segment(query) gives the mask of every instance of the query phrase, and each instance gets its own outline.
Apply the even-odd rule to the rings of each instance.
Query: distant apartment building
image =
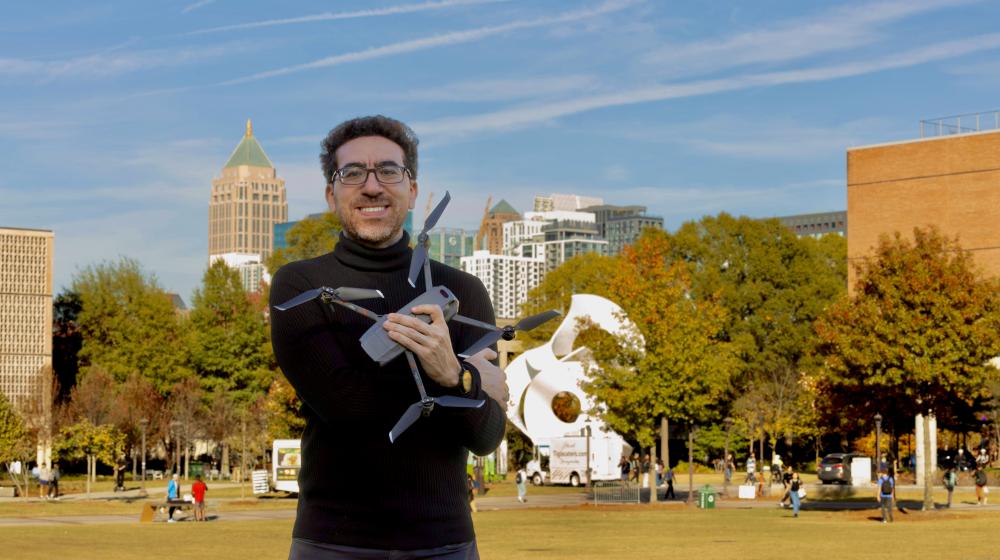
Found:
[[[275,168],[254,136],[251,123],[248,119],[244,137],[233,152],[223,168],[220,176],[212,181],[209,209],[209,257],[233,253],[258,255],[260,260],[266,259],[271,253],[274,245],[274,226],[288,221],[284,179],[278,177]]]
[[[49,230],[12,228],[0,227],[0,391],[17,407],[35,399],[39,402],[49,402],[51,387],[46,377],[52,366],[53,287],[53,267],[54,233]]]
[[[563,211],[577,211],[589,206],[597,206],[603,204],[603,199],[599,197],[594,197],[571,194],[564,194],[554,193],[548,196],[540,195],[536,195],[534,199],[534,206],[533,211],[538,212]]]
[[[663,218],[658,216],[650,216],[646,214],[647,207],[639,205],[621,206],[601,204],[594,206],[585,207],[580,211],[594,214],[600,237],[608,241],[607,254],[612,257],[621,253],[625,246],[634,243],[645,228],[652,228],[663,229]]]
[[[544,260],[547,272],[555,269],[568,259],[581,254],[588,253],[607,254],[608,243],[599,236],[594,214],[587,212],[549,211],[525,213],[526,220],[505,223],[505,236],[510,235],[510,240],[505,239],[505,254],[521,257]]]
[[[871,254],[881,235],[896,232],[911,238],[914,227],[936,226],[944,235],[955,237],[987,276],[1000,278],[1000,167],[1000,125],[1000,111],[930,120],[921,122],[922,138],[851,148],[847,152],[847,244],[849,261],[856,261]],[[854,284],[853,266],[849,271],[849,287]]]
[[[845,236],[847,232],[847,212],[842,210],[837,212],[815,213],[776,217],[782,224],[800,237],[820,237],[829,233]]]
[[[455,268],[461,268],[461,258],[473,255],[476,232],[453,228],[436,228],[429,232],[430,249],[428,253],[431,258]]]
[[[545,272],[545,262],[540,259],[491,254],[487,251],[475,251],[472,256],[461,258],[461,269],[481,279],[489,294],[498,319],[513,319],[518,317],[520,305],[526,301],[528,292],[539,284]]]
[[[262,291],[262,283],[270,283],[271,276],[267,271],[266,265],[258,254],[238,253],[227,253],[210,257],[210,265],[218,260],[222,260],[231,268],[236,270],[239,274],[242,286],[247,293],[256,293]]]

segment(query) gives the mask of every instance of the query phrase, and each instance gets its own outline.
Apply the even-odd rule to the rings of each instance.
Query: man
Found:
[[[291,560],[382,557],[407,558],[478,558],[467,495],[466,463],[469,450],[482,456],[494,450],[504,434],[507,391],[504,373],[489,361],[497,357],[489,348],[462,362],[455,356],[485,334],[482,329],[444,320],[440,308],[434,305],[416,306],[411,311],[429,322],[395,312],[424,291],[423,272],[414,289],[406,282],[412,253],[403,223],[417,196],[417,138],[405,124],[382,116],[356,118],[336,126],[323,141],[321,159],[329,208],[338,215],[343,230],[333,253],[287,265],[275,274],[269,302],[275,306],[317,286],[380,289],[385,298],[357,302],[375,313],[388,315],[384,325],[389,337],[414,354],[428,395],[451,395],[486,401],[482,408],[435,408],[428,417],[422,417],[391,444],[387,435],[405,410],[420,397],[404,356],[380,367],[360,347],[359,338],[372,324],[370,319],[342,308],[332,310],[317,300],[285,311],[271,310],[272,343],[278,363],[301,399],[307,422],[302,441],[303,465],[299,475],[300,496],[290,555]],[[433,283],[446,286],[459,298],[461,315],[494,324],[494,314],[487,292],[477,278],[436,262],[431,263]]]
[[[746,462],[746,476],[744,484],[755,485],[757,481],[756,480],[756,466],[755,455],[752,451]]]
[[[953,467],[948,467],[943,477],[943,484],[947,492],[947,508],[950,508],[952,504],[953,494],[955,488],[957,484],[957,477]]]
[[[173,474],[171,479],[168,483],[167,492],[167,502],[175,502],[180,500],[179,474]],[[168,523],[177,522],[173,517],[175,510],[176,512],[177,507],[171,506],[168,510]]]
[[[876,484],[876,492],[881,506],[882,524],[889,522],[893,522],[893,509],[895,485],[894,478],[884,469],[879,471],[880,476]]]
[[[518,469],[515,476],[515,480],[518,496],[518,501],[522,503],[526,502],[527,479],[528,477],[527,472],[523,463]]]
[[[208,489],[206,484],[202,481],[202,477],[200,475],[196,475],[195,482],[192,486],[192,495],[194,502],[195,521],[205,521],[205,495]]]
[[[974,480],[978,505],[987,505],[987,499],[988,487],[987,489],[988,478],[985,470],[982,466],[977,466],[974,472]]]

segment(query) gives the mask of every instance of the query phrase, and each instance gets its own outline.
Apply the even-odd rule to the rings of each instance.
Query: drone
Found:
[[[389,433],[389,442],[394,443],[400,435],[421,417],[428,417],[436,405],[448,408],[479,408],[485,404],[485,400],[448,396],[431,397],[426,392],[413,354],[391,339],[383,326],[389,314],[381,315],[350,302],[363,299],[384,298],[380,290],[345,287],[338,288],[320,287],[304,292],[274,308],[283,311],[316,299],[332,307],[338,305],[372,319],[374,323],[360,338],[361,346],[372,360],[383,366],[404,353],[421,399],[408,407]],[[446,192],[443,198],[425,220],[423,228],[417,238],[408,273],[408,283],[413,287],[422,268],[426,290],[400,309],[397,313],[412,316],[429,324],[431,320],[427,314],[415,314],[410,310],[417,305],[435,305],[440,308],[446,321],[454,321],[486,330],[486,334],[457,356],[466,359],[501,339],[514,340],[517,331],[529,331],[561,314],[552,310],[528,317],[511,326],[500,327],[457,314],[459,302],[453,291],[442,285],[435,286],[432,281],[430,260],[428,256],[430,241],[428,233],[436,224],[450,200],[450,193]]]

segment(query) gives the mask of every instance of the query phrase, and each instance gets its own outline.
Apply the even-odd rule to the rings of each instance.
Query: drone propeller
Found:
[[[411,260],[408,277],[409,284],[413,287],[416,287],[416,279],[420,270],[427,258],[428,232],[433,229],[444,210],[450,200],[450,193],[447,191],[442,199],[426,219],[422,230],[418,236]]]
[[[457,355],[464,359],[473,355],[488,347],[502,338],[505,340],[513,340],[515,336],[515,331],[528,331],[533,329],[561,314],[560,312],[551,310],[525,318],[512,326],[506,326],[502,328],[486,324],[479,325],[493,329],[482,337],[471,346],[462,352]]]
[[[384,298],[383,294],[378,290],[344,287],[335,289],[326,287],[321,287],[304,292],[285,302],[279,305],[274,306],[277,310],[284,311],[320,297],[334,299],[338,299],[342,301],[351,301],[365,299]]]
[[[435,405],[451,408],[479,408],[485,404],[485,400],[479,400],[469,399],[453,396],[442,396],[440,397],[429,397],[421,401],[416,402],[409,406],[389,433],[390,442],[394,443],[404,431],[417,421],[421,415],[428,416],[433,409]]]

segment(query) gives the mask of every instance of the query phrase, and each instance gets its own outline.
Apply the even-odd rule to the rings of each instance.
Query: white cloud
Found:
[[[519,20],[503,24],[447,33],[406,41],[399,42],[363,50],[322,58],[311,62],[288,66],[222,82],[217,85],[233,85],[300,72],[413,52],[438,47],[472,42],[512,31],[564,23],[604,15],[624,9],[635,3],[635,0],[608,0],[596,7],[564,13],[555,16],[541,17],[529,20]]]
[[[807,18],[796,18],[782,21],[771,27],[738,34],[721,40],[716,38],[684,44],[667,44],[644,55],[642,61],[661,75],[696,74],[708,74],[722,69],[757,63],[785,62],[821,54],[852,49],[871,44],[881,39],[880,27],[922,13],[969,3],[976,0],[907,0],[838,7],[821,14]]]
[[[199,0],[199,1],[186,5],[182,10],[182,14],[186,14],[196,10],[207,6],[213,4],[216,0]]]
[[[339,20],[394,15],[463,6],[505,2],[511,0],[441,0],[425,2],[418,4],[400,5],[381,8],[343,12],[328,12],[299,17],[275,19],[216,27],[192,31],[188,34],[202,34],[238,30],[254,29],[266,27]],[[215,0],[204,0],[198,4],[210,3]]]
[[[442,118],[437,120],[413,123],[413,127],[419,134],[452,137],[483,131],[503,131],[548,122],[566,116],[605,108],[691,97],[762,87],[831,80],[902,68],[953,58],[967,54],[1000,48],[1000,32],[940,43],[872,59],[794,70],[742,75],[725,78],[631,88],[616,92],[566,99],[549,103],[530,105],[467,116]]]
[[[408,101],[437,102],[469,102],[502,101],[549,96],[569,92],[576,93],[596,89],[600,82],[592,75],[567,75],[565,76],[524,76],[517,79],[489,79],[473,81],[456,82],[437,87],[411,91],[397,97]]]
[[[105,78],[133,72],[185,65],[222,57],[235,53],[245,53],[250,46],[242,42],[234,42],[222,45],[196,47],[177,49],[155,49],[142,51],[124,52],[120,50],[109,50],[101,53],[59,60],[42,60],[19,58],[0,58],[0,76],[36,78],[46,80],[66,78]]]

